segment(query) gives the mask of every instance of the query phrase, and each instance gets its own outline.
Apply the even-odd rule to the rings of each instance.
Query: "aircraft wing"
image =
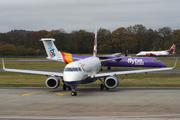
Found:
[[[100,73],[95,75],[96,78],[103,77],[111,76],[118,75],[127,74],[140,73],[145,73],[149,72],[162,71],[167,70],[171,70],[175,67],[172,67],[168,68],[164,68],[150,69],[144,69],[138,70],[126,71],[114,72],[104,73]]]
[[[102,62],[115,60],[120,60],[125,57],[115,57],[117,58],[113,58],[100,60]]]
[[[110,76],[119,75],[126,74],[141,73],[154,72],[158,71],[171,70],[175,68],[178,58],[177,58],[175,62],[174,67],[164,68],[149,69],[134,70],[130,71],[120,71],[116,72],[102,73],[97,74],[93,77],[97,78]]]
[[[63,73],[53,72],[39,71],[30,70],[16,69],[6,69],[4,64],[4,60],[2,58],[3,66],[4,71],[11,72],[18,72],[22,73],[35,74],[45,75],[58,76],[63,76]]]

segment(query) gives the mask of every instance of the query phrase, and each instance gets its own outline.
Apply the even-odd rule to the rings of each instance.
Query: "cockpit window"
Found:
[[[74,67],[70,68],[65,68],[64,72],[65,71],[82,71],[80,67],[76,68],[77,67]]]
[[[157,58],[156,59],[152,59],[152,61],[159,61]]]
[[[72,68],[72,71],[78,71],[78,69],[76,68]]]
[[[80,67],[77,69],[80,71],[82,71]]]
[[[65,68],[65,71],[72,71],[71,68]]]

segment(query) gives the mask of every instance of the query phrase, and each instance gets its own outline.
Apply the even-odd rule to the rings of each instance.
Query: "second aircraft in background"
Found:
[[[152,56],[156,57],[167,56],[175,54],[175,52],[176,44],[173,44],[171,48],[169,50],[157,51],[142,51],[135,55],[138,56],[140,57],[141,56]]]
[[[165,64],[156,58],[152,57],[131,57],[122,55],[119,53],[115,53],[117,54],[107,55],[97,55],[97,56],[101,61],[101,66],[107,66],[107,69],[110,70],[111,68],[111,66],[116,67],[166,67],[166,64]],[[54,43],[55,39],[51,38],[42,38],[41,41],[43,41],[44,46],[46,50],[47,56],[48,56],[47,59],[56,61],[68,64],[69,63],[82,59],[87,58],[92,56],[90,55],[79,55],[58,51]],[[108,62],[107,59],[110,59]]]

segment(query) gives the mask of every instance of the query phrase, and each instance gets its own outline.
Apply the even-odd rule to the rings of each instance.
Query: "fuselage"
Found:
[[[64,69],[63,75],[63,79],[66,84],[70,86],[78,86],[76,85],[81,84],[93,82],[95,81],[94,76],[97,72],[98,73],[101,67],[101,63],[99,59],[100,58],[94,57],[89,57],[87,58],[73,62],[66,65]]]
[[[102,66],[112,66],[116,67],[114,66],[125,67],[166,67],[166,64],[165,64],[156,58],[152,57],[123,57],[125,58],[121,58],[123,59],[119,61],[117,60],[116,60],[105,62],[102,63]]]
[[[142,51],[135,55],[139,57],[142,56],[156,56],[154,57],[166,56],[175,54],[175,52],[176,44],[173,44],[169,50],[157,51]]]
[[[143,51],[139,52],[136,56],[168,56],[169,54],[169,52],[165,50],[166,51]]]

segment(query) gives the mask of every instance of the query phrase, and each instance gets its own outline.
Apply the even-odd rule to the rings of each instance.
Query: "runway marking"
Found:
[[[70,93],[72,92],[68,92],[61,94],[56,94],[59,95],[65,95]]]
[[[36,92],[35,92],[27,94],[21,94],[21,96],[26,96],[31,95],[42,92],[43,91],[38,91]]]

